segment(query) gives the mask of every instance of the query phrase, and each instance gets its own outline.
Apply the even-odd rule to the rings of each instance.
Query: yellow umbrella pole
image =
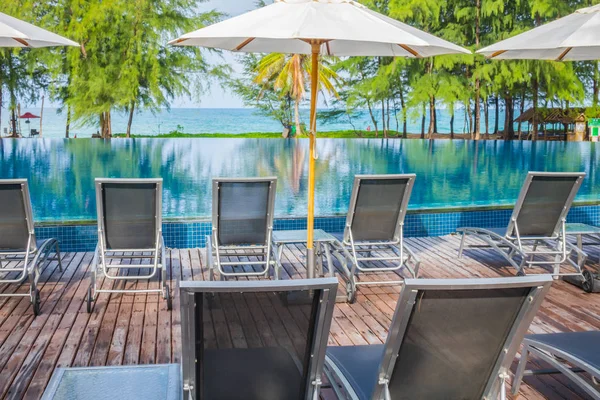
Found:
[[[309,279],[315,277],[315,262],[314,239],[314,209],[315,187],[315,170],[316,148],[317,122],[316,124],[316,112],[318,93],[319,57],[321,41],[311,41],[312,51],[311,92],[310,134],[309,169],[308,182],[309,180],[308,193],[308,207],[307,230],[307,275]]]

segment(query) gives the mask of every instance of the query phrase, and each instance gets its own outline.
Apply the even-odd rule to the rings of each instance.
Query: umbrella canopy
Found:
[[[561,61],[571,61],[594,60],[600,59],[600,15],[600,5],[581,9],[572,14],[482,49],[477,52],[490,58],[499,59],[537,59]]]
[[[23,21],[2,13],[0,13],[0,47],[14,47],[35,48],[55,46],[79,46],[77,43]]]
[[[455,53],[472,54],[468,50],[371,10],[352,0],[276,0],[273,4],[187,34],[169,43],[178,46],[194,46],[223,49],[238,52],[306,54],[312,54],[310,146],[308,188],[307,248],[308,277],[313,278],[315,273],[314,226],[315,163],[316,155],[316,113],[319,66],[318,58],[320,54],[335,56],[396,56],[416,58]]]
[[[18,117],[21,119],[35,119],[40,118],[40,117],[33,114],[29,112],[26,112],[26,113]]]
[[[342,0],[276,0],[273,4],[184,35],[170,43],[174,45],[195,46],[224,49],[232,51],[299,54],[312,54],[311,40],[323,41],[319,53],[335,56],[381,56],[426,57],[454,53],[472,54],[468,50],[403,23],[375,12],[354,1]]]

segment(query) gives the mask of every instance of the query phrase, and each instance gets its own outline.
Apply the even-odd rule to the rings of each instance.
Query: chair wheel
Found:
[[[87,312],[90,313],[92,312],[93,307],[92,290],[91,285],[88,289],[86,298],[87,302]]]
[[[582,287],[585,292],[589,293],[593,293],[595,277],[594,276],[589,270],[584,270],[582,273],[583,278]]]
[[[38,289],[36,289],[34,293],[33,306],[33,311],[35,316],[39,316],[41,313],[41,303],[40,294]]]
[[[170,288],[169,286],[165,286],[166,299],[167,303],[167,308],[170,312],[172,309],[172,297],[170,292]]]
[[[522,271],[518,271],[516,275],[516,276],[521,277],[523,277],[527,275]]]

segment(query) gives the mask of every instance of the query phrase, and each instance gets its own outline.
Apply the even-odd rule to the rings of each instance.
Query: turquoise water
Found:
[[[164,177],[164,214],[166,218],[208,218],[211,210],[211,182],[212,177],[275,176],[279,178],[277,192],[276,217],[306,216],[308,142],[304,140],[252,139],[115,139],[108,141],[85,139],[70,140],[56,139],[24,140],[5,139],[0,141],[0,178],[29,178],[36,220],[89,220],[95,218],[94,177],[134,178],[141,177]],[[585,171],[588,175],[578,196],[577,201],[598,201],[600,193],[600,146],[588,143],[486,141],[478,143],[467,141],[375,140],[359,140],[323,139],[318,141],[316,214],[326,216],[346,213],[354,174],[417,173],[417,179],[410,205],[412,209],[439,208],[513,204],[526,174],[530,170],[555,171]]]
[[[228,133],[235,134],[251,132],[279,132],[283,130],[280,123],[267,117],[261,116],[251,109],[190,109],[174,108],[169,111],[164,110],[156,114],[149,112],[136,113],[133,120],[132,129],[133,134],[150,135],[164,134],[177,129],[179,124],[185,133]],[[50,138],[63,138],[65,134],[66,115],[58,113],[56,109],[44,109],[43,136]],[[346,118],[333,123],[319,122],[319,129],[331,131],[355,129],[365,130],[370,126],[374,131],[374,125],[368,113],[364,112],[360,117],[349,122]],[[128,114],[115,112],[113,116],[113,133],[126,133]],[[89,137],[97,131],[98,127],[72,125],[71,130],[71,137],[77,136],[78,138]],[[444,110],[438,110],[438,129],[440,133],[450,133],[450,114]],[[461,110],[457,110],[455,118],[455,133],[461,133],[465,128],[464,114]],[[417,117],[409,121],[408,131],[412,133],[421,133],[421,119]],[[2,119],[2,132],[8,125],[8,113],[3,109]],[[39,129],[39,120],[31,120],[29,129]],[[40,110],[33,108],[22,109],[22,113],[28,111],[40,116]],[[309,114],[307,110],[302,110],[303,120],[308,121]],[[23,119],[20,126],[23,132],[27,132],[27,125]],[[396,130],[396,122],[393,118],[390,122],[391,129]],[[493,117],[491,114],[490,129],[493,130]],[[502,125],[505,117],[501,113],[500,120]],[[377,121],[380,128],[382,121]],[[403,127],[400,121],[399,130]],[[380,112],[375,115],[380,118]],[[427,119],[426,130],[429,123]]]

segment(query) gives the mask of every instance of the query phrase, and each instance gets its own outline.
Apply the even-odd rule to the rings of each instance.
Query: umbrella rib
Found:
[[[569,47],[564,50],[556,60],[557,61],[562,61],[566,56],[573,48],[574,47]]]
[[[251,38],[249,38],[244,41],[234,49],[237,51],[240,51],[249,44],[256,39],[253,37]]]
[[[497,51],[492,54],[489,58],[491,59],[499,56],[507,52],[507,50],[499,50],[501,51]]]
[[[14,38],[12,39],[19,43],[25,46],[26,47],[30,47],[30,44],[26,41],[24,39],[18,38]]]
[[[418,52],[407,45],[401,44],[399,44],[397,45],[415,57],[419,58],[423,58],[422,57]]]

